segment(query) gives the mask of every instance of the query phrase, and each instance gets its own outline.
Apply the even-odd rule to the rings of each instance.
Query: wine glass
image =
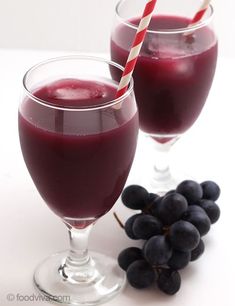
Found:
[[[181,135],[189,129],[197,119],[206,101],[214,76],[217,58],[217,39],[213,29],[213,7],[209,6],[201,21],[191,24],[191,20],[203,1],[185,0],[178,2],[169,0],[157,1],[154,13],[141,50],[133,76],[135,83],[134,87],[140,120],[140,129],[154,140],[156,150],[156,161],[151,187],[157,192],[163,193],[170,189],[175,188],[178,182],[177,177],[173,177],[169,169],[168,155],[171,147]],[[121,0],[116,7],[116,16],[111,39],[111,59],[124,66],[146,2],[145,0]]]
[[[24,159],[29,172],[41,196],[52,211],[63,220],[68,230],[70,241],[70,250],[56,254],[44,260],[37,268],[34,275],[34,282],[37,288],[48,298],[55,302],[76,305],[95,305],[108,300],[118,293],[123,287],[125,283],[125,273],[118,268],[116,260],[103,254],[95,253],[88,253],[87,248],[89,234],[96,220],[109,211],[115,203],[123,188],[130,170],[135,153],[138,130],[138,118],[132,80],[126,93],[118,99],[115,98],[118,83],[111,78],[110,71],[117,72],[122,70],[121,66],[110,61],[98,58],[86,56],[70,56],[52,59],[41,63],[31,68],[25,75],[23,81],[24,94],[19,109],[19,134],[21,147]],[[66,301],[61,297],[67,297]]]

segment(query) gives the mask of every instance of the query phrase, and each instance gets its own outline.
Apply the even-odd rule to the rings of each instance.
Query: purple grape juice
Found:
[[[217,40],[212,30],[207,25],[201,28],[196,30],[189,35],[185,35],[185,33],[172,33],[169,29],[181,29],[186,27],[190,23],[189,19],[180,17],[170,16],[153,16],[149,29],[156,32],[148,32],[141,50],[134,73],[135,93],[139,110],[140,124],[140,128],[145,132],[154,136],[158,136],[160,141],[162,136],[183,134],[187,129],[189,129],[198,117],[203,107],[208,95],[212,82],[215,70],[217,57]],[[112,60],[125,65],[134,36],[137,30],[123,23],[113,31],[111,45],[111,54]],[[135,18],[129,21],[131,24],[138,25],[140,19]],[[164,32],[159,31],[164,28]]]
[[[119,196],[127,178],[134,156],[136,145],[138,129],[138,116],[128,102],[123,104],[120,110],[116,110],[111,107],[91,111],[87,110],[81,111],[81,108],[88,108],[103,105],[115,99],[116,88],[108,83],[89,80],[65,79],[50,83],[35,90],[32,94],[49,105],[46,106],[34,101],[31,97],[26,97],[19,111],[19,132],[22,151],[27,167],[36,186],[41,195],[50,208],[60,217],[85,219],[98,217],[104,214],[112,207]],[[57,105],[61,108],[56,109]]]

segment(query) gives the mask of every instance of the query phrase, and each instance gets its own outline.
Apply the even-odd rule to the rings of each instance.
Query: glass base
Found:
[[[175,189],[180,182],[181,180],[178,178],[173,177],[169,171],[168,175],[163,176],[159,177],[159,180],[156,176],[151,179],[149,183],[151,192],[153,192],[161,196],[162,196],[167,192],[171,190]]]
[[[61,273],[63,265],[69,252],[65,251],[51,256],[43,261],[37,268],[34,275],[34,282],[37,288],[40,292],[43,295],[51,302],[69,305],[97,305],[106,302],[115,296],[124,288],[126,281],[126,275],[124,271],[119,268],[115,259],[102,254],[91,252],[90,266],[92,266],[93,273],[86,278],[86,281],[84,278],[70,279]]]
[[[148,180],[145,185],[146,185],[148,190],[161,196],[165,195],[168,191],[176,189],[179,183],[180,183],[184,180],[194,180],[195,178],[187,173],[180,171],[172,171],[172,173],[168,167],[167,171],[160,172],[155,169],[152,172],[147,178]],[[174,169],[177,170],[179,169]]]

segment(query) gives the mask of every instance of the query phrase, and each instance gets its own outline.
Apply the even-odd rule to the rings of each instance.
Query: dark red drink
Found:
[[[216,38],[212,30],[207,26],[194,30],[191,34],[167,32],[166,29],[178,29],[185,28],[191,21],[186,18],[170,16],[153,16],[149,29],[156,32],[148,32],[134,71],[135,91],[139,112],[141,129],[145,132],[159,137],[174,136],[181,134],[191,127],[199,115],[203,107],[210,89],[215,71],[217,55],[217,43]],[[112,60],[124,65],[125,64],[136,29],[124,23],[115,29],[112,36],[111,47]],[[135,19],[128,21],[133,24],[138,25],[140,19]],[[165,29],[161,33],[158,31]]]
[[[27,97],[22,104],[19,113],[19,132],[22,151],[27,167],[36,186],[41,195],[52,210],[59,216],[69,218],[96,218],[106,213],[113,205],[120,194],[125,183],[134,157],[138,127],[138,116],[128,102],[123,104],[121,109],[107,108],[81,111],[81,107],[89,107],[105,103],[115,98],[116,88],[110,84],[101,82],[71,79],[65,79],[48,84],[34,91],[33,95],[42,100],[47,101],[48,105],[68,107],[64,110],[47,107]],[[80,109],[72,111],[71,107]]]

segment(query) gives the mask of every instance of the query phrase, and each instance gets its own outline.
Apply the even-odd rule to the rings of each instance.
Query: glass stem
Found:
[[[171,147],[171,145],[166,144],[168,143],[162,144],[157,143],[156,145],[155,143],[156,152],[157,152],[154,166],[154,170],[157,176],[164,177],[169,173],[170,173],[169,162],[169,155]]]
[[[170,189],[175,188],[175,182],[171,174],[169,163],[170,152],[172,145],[176,142],[177,138],[174,138],[167,142],[163,143],[155,142],[155,146],[156,156],[155,160],[154,169],[153,179],[151,184],[154,190],[161,195],[168,191]]]
[[[68,229],[70,244],[70,249],[67,257],[58,270],[65,280],[67,279],[69,282],[78,283],[90,282],[95,276],[94,262],[90,257],[88,253],[88,241],[90,232],[94,224],[91,224],[86,227],[81,229],[75,228],[67,224],[66,225]]]

